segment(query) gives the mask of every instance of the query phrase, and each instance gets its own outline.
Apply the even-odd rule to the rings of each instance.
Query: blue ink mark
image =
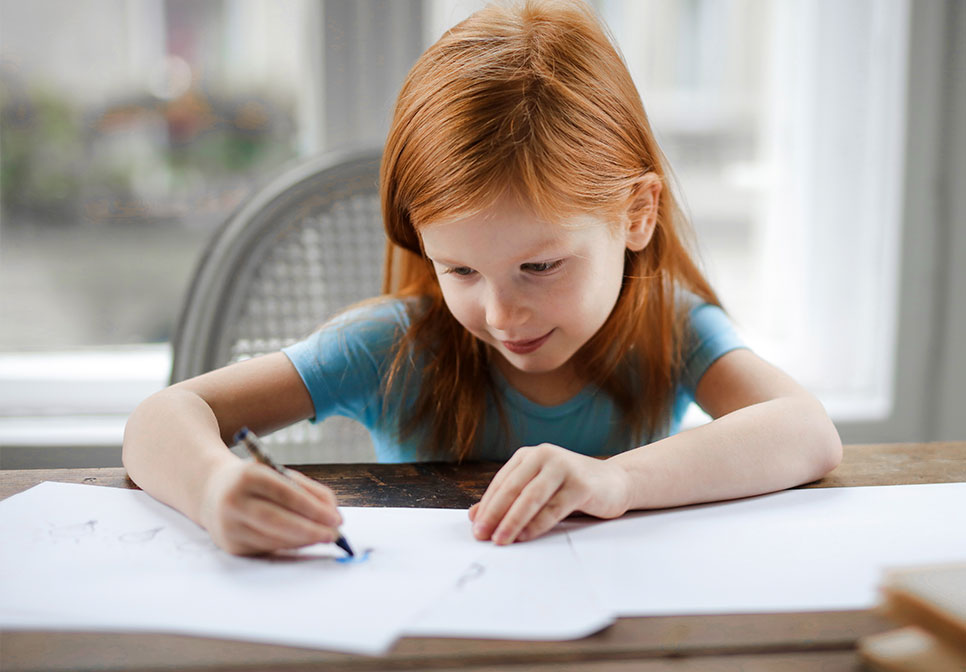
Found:
[[[367,561],[372,549],[366,549],[360,554],[357,553],[355,557],[347,555],[336,559],[336,562],[344,564],[353,563],[359,563]]]

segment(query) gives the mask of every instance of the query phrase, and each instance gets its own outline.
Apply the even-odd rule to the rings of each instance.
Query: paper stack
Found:
[[[888,573],[882,587],[883,601],[879,609],[889,618],[905,625],[899,629],[864,638],[860,642],[860,650],[864,660],[875,668],[892,672],[961,672],[966,669],[966,563],[905,569]]]

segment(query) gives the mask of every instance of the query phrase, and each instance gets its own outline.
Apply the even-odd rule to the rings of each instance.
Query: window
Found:
[[[910,13],[906,2],[769,2],[762,0],[659,0],[636,3],[603,0],[600,4],[640,88],[653,125],[677,175],[713,283],[750,344],[820,396],[837,422],[883,419],[892,409],[904,138],[905,72]]]
[[[54,421],[37,422],[37,416],[74,417],[75,443],[117,445],[125,415],[141,397],[166,383],[170,362],[168,342],[194,265],[208,237],[259,180],[285,162],[317,148],[320,120],[311,105],[317,98],[309,25],[319,25],[319,4],[308,0],[225,2],[92,0],[70,3],[48,0],[25,3],[3,0],[0,34],[3,56],[0,67],[2,226],[0,241],[0,376],[0,445],[63,442]]]
[[[339,0],[83,0],[79,2],[0,0],[0,189],[0,446],[117,445],[129,409],[168,378],[170,337],[192,269],[207,237],[258,182],[287,161],[340,144],[378,144],[384,137],[390,107],[403,76],[421,49],[484,2]],[[902,201],[910,34],[922,44],[935,35],[913,35],[909,0],[802,1],[738,0],[595,0],[628,62],[697,232],[703,260],[727,307],[752,345],[819,394],[838,422],[879,421],[894,408]],[[3,450],[0,465],[14,464]]]

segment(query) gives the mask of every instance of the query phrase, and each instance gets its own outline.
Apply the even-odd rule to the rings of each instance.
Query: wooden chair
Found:
[[[246,200],[216,233],[201,258],[187,294],[173,342],[172,383],[235,362],[277,350],[307,336],[327,318],[350,304],[380,293],[385,243],[378,194],[379,151],[325,153],[286,169]],[[331,418],[315,426],[304,421],[265,438],[276,460],[286,463],[375,461],[370,439],[361,425],[343,418]]]

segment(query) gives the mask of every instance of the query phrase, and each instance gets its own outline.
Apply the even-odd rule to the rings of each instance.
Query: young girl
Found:
[[[577,2],[525,2],[521,5],[486,8],[450,30],[418,60],[402,88],[383,155],[380,187],[388,244],[386,296],[355,307],[286,351],[225,367],[173,386],[145,400],[131,415],[124,437],[124,464],[139,486],[204,526],[220,546],[233,553],[257,553],[334,540],[341,520],[331,490],[302,476],[296,486],[263,465],[236,458],[225,445],[243,424],[263,433],[307,417],[317,421],[338,412],[368,426],[381,461],[498,459],[506,462],[469,514],[476,538],[503,544],[537,538],[574,511],[609,519],[634,509],[667,507],[760,494],[818,479],[841,460],[841,440],[820,403],[793,380],[743,347],[682,241],[685,224],[668,184],[668,171],[628,71],[591,9]],[[693,398],[714,421],[677,434],[680,417]]]

